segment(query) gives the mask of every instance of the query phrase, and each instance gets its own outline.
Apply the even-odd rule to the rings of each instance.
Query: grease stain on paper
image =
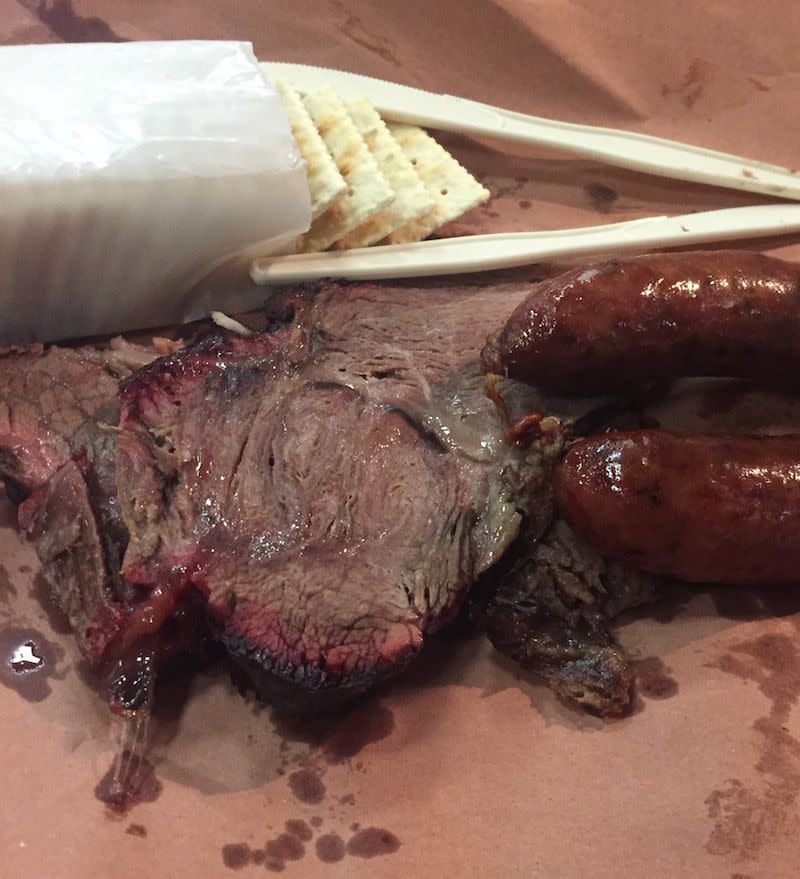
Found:
[[[147,838],[147,831],[145,826],[141,824],[137,823],[133,823],[128,825],[126,829],[126,834],[141,838]]]
[[[127,38],[116,33],[104,19],[95,16],[87,17],[81,16],[75,11],[73,0],[17,0],[18,5],[28,11],[47,27],[54,36],[66,43],[91,42],[127,42]]]
[[[396,835],[385,829],[376,827],[368,827],[356,831],[346,845],[346,851],[349,855],[361,858],[371,858],[391,854],[397,851],[400,846],[400,841]]]
[[[295,771],[288,776],[289,786],[295,798],[301,802],[308,804],[320,804],[326,796],[326,788],[321,778],[313,769],[307,767]]]
[[[286,831],[304,842],[309,842],[313,837],[313,832],[310,826],[302,819],[288,819],[285,824]]]
[[[705,84],[708,77],[708,73],[702,60],[696,57],[690,64],[685,75],[677,85],[671,86],[665,83],[661,88],[662,97],[669,97],[674,96],[679,97],[686,109],[691,110],[703,95],[705,91]]]
[[[316,854],[318,859],[325,863],[334,863],[342,860],[345,856],[346,852],[344,840],[336,833],[328,833],[318,838],[315,845]]]
[[[282,833],[276,837],[267,841],[265,848],[266,861],[270,862],[283,861],[294,861],[302,859],[305,854],[305,847],[302,841],[292,834],[288,833]]]
[[[311,854],[324,863],[337,863],[348,856],[363,859],[390,855],[399,849],[401,842],[394,833],[382,827],[364,826],[363,817],[354,813],[357,798],[353,792],[336,790],[331,781],[338,767],[345,766],[349,773],[363,767],[363,762],[355,759],[367,746],[387,738],[395,728],[394,713],[377,699],[360,703],[341,717],[297,720],[274,716],[276,731],[284,738],[278,750],[281,769],[286,772],[285,781],[301,815],[286,818],[282,831],[267,839],[262,848],[238,840],[221,847],[222,862],[229,869],[237,871],[256,863],[271,872],[283,872],[290,863],[299,861]],[[292,743],[299,741],[311,746],[309,751],[299,760],[292,758]],[[323,819],[316,809],[312,812],[310,807],[321,807],[329,812],[328,825],[322,832]]]
[[[707,796],[705,802],[712,825],[705,849],[712,855],[731,856],[744,861],[755,859],[764,847],[787,832],[795,817],[795,808],[800,792],[800,741],[789,731],[790,714],[800,695],[800,655],[796,639],[782,630],[734,645],[723,655],[709,665],[746,681],[755,683],[771,704],[768,714],[754,720],[753,729],[759,740],[760,755],[754,766],[761,779],[753,785],[738,778],[728,778]],[[800,620],[793,618],[792,625],[800,629]]]
[[[367,745],[375,743],[388,737],[394,729],[395,723],[392,711],[379,702],[365,704],[348,713],[333,729],[325,739],[322,747],[323,755],[327,763],[332,764],[343,763],[360,753]]]
[[[398,67],[402,64],[395,53],[395,45],[386,37],[373,33],[367,28],[359,17],[351,14],[348,5],[338,0],[334,0],[333,7],[346,16],[338,26],[339,31],[352,42],[390,64]]]
[[[600,213],[609,213],[619,197],[618,191],[609,186],[601,183],[595,182],[587,184],[584,188],[594,210]]]
[[[247,843],[232,843],[222,846],[222,860],[225,867],[232,870],[239,870],[251,863],[252,850]]]
[[[645,698],[656,700],[663,700],[671,698],[678,693],[679,687],[677,682],[671,675],[671,670],[660,657],[652,656],[633,661],[632,665],[637,682],[637,691]]]

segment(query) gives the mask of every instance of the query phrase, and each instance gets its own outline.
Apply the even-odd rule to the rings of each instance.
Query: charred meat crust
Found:
[[[537,672],[564,701],[603,716],[624,715],[630,708],[634,678],[623,650],[616,644],[608,627],[610,620],[623,611],[654,599],[659,583],[658,579],[605,561],[573,532],[562,520],[557,520],[538,541],[533,534],[515,547],[472,593],[471,616],[486,632],[496,649],[531,671]]]
[[[411,649],[394,657],[391,667],[374,663],[348,676],[346,680],[337,679],[329,680],[324,669],[319,667],[279,665],[271,654],[259,649],[241,635],[223,635],[220,639],[229,656],[245,671],[258,697],[264,702],[278,706],[285,712],[303,714],[324,713],[337,711],[370,689],[400,672],[413,660],[417,652]]]

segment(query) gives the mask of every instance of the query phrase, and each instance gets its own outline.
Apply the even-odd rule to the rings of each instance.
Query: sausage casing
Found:
[[[656,254],[611,261],[596,266],[574,270],[540,283],[512,314],[503,329],[483,348],[482,361],[485,372],[509,375],[558,394],[589,394],[624,389],[644,382],[688,376],[732,376],[779,384],[800,371],[800,266],[749,251],[698,251],[672,254]]]
[[[611,433],[573,443],[556,471],[555,488],[560,515],[601,554],[628,566],[689,581],[763,585],[800,582],[800,435],[759,437],[701,434],[674,434],[660,429]]]

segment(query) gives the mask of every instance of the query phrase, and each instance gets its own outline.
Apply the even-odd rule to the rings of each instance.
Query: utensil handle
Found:
[[[529,115],[458,97],[428,91],[345,71],[292,63],[268,62],[262,65],[269,76],[286,78],[302,91],[329,85],[344,97],[366,96],[384,117],[400,122],[542,146],[633,170],[670,178],[719,186],[800,201],[800,175],[789,169],[666,139],[622,130],[570,123]]]
[[[357,280],[433,276],[515,267],[546,260],[637,252],[654,249],[800,232],[800,205],[767,205],[718,210],[671,217],[656,217],[605,225],[553,231],[479,235],[316,254],[301,254],[256,260],[251,266],[251,277],[257,284],[281,284],[331,277]]]
[[[676,179],[791,199],[800,200],[800,177],[788,169],[666,139],[622,130],[569,123],[524,114],[452,96],[446,95],[447,104],[426,108],[424,103],[404,114],[403,120],[446,130],[491,137],[541,146],[640,172]]]

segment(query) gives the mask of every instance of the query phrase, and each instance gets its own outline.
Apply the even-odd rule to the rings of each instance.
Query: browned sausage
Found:
[[[683,434],[651,430],[609,433],[572,444],[556,472],[556,497],[561,516],[601,554],[644,571],[674,576],[685,581],[742,584],[800,583],[800,436],[759,437]]]
[[[490,339],[482,354],[484,372],[509,375],[556,393],[585,394],[623,389],[646,381],[687,376],[735,376],[776,384],[800,371],[800,266],[752,252],[742,251],[696,252],[649,255],[613,261],[569,272],[538,284],[494,339]]]

